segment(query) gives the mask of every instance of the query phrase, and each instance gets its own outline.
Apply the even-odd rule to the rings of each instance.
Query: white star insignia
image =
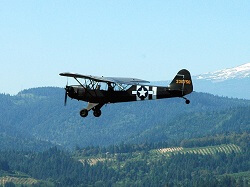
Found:
[[[142,90],[137,92],[141,93],[140,94],[140,96],[139,97],[145,96],[143,97],[147,96],[145,95],[147,92],[147,90],[146,92],[142,86]]]

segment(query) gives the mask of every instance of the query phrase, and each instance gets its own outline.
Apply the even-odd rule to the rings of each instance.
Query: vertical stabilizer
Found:
[[[188,94],[192,92],[193,90],[193,88],[191,76],[189,71],[185,69],[181,69],[183,70],[180,70],[170,84],[170,86],[169,84],[171,90],[174,90],[181,91],[183,96]]]

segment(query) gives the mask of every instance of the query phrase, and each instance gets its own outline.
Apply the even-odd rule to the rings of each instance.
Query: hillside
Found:
[[[168,146],[152,144],[126,144],[114,145],[107,147],[87,147],[70,153],[54,148],[39,153],[10,151],[0,152],[0,185],[10,181],[15,184],[45,186],[179,186],[236,186],[247,187],[250,183],[249,166],[250,161],[249,142],[250,135],[248,133],[221,135],[205,137],[190,140],[198,144],[206,144],[206,146],[182,147],[182,145],[187,145],[189,139],[185,140],[186,144],[181,143],[175,147],[169,143],[165,142]]]
[[[242,107],[238,108],[232,108],[226,109],[222,111],[217,111],[205,112],[198,111],[191,113],[183,113],[181,117],[177,119],[175,118],[168,121],[168,122],[156,124],[156,125],[149,129],[147,129],[138,135],[133,137],[131,140],[138,142],[149,141],[149,142],[154,141],[169,140],[188,139],[194,137],[199,137],[199,136],[219,134],[231,132],[239,132],[250,131],[250,120],[249,116],[250,112],[250,107]]]
[[[79,110],[86,106],[86,103],[73,100],[69,100],[67,107],[63,107],[64,91],[62,88],[58,88],[44,87],[25,90],[14,96],[0,94],[1,109],[0,118],[0,126],[1,130],[0,135],[0,149],[7,149],[44,150],[53,145],[58,145],[63,147],[72,149],[76,146],[103,145],[119,144],[121,142],[137,143],[147,141],[152,142],[167,141],[165,140],[174,141],[186,138],[190,138],[217,133],[230,132],[243,132],[249,130],[249,111],[250,101],[214,96],[210,94],[198,93],[195,92],[188,96],[191,101],[191,105],[186,105],[182,99],[167,99],[163,100],[116,104],[112,104],[102,107],[103,115],[99,118],[95,118],[91,115],[84,119],[79,116]],[[236,119],[240,114],[241,120]]]

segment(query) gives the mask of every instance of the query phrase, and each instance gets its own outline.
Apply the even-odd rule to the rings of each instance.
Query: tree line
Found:
[[[214,142],[225,139],[231,143],[236,143],[242,146],[242,151],[238,153],[233,152],[229,154],[221,153],[217,153],[212,155],[190,154],[178,154],[167,157],[163,155],[156,158],[150,154],[151,149],[161,145],[154,144],[128,145],[123,144],[111,147],[104,148],[96,147],[91,147],[77,150],[73,152],[68,152],[55,147],[51,148],[47,151],[39,152],[7,151],[0,152],[0,175],[4,176],[8,173],[22,172],[36,179],[50,182],[55,186],[242,186],[244,187],[249,185],[250,152],[248,139],[249,133],[241,134],[214,136]],[[104,154],[107,151],[111,152],[108,154],[113,154],[113,160],[100,161],[93,165],[86,160],[82,163],[75,159],[78,155],[87,158]],[[210,145],[212,137],[207,137],[207,143],[205,140],[206,138],[200,138],[202,146],[205,142]],[[241,173],[248,173],[248,177],[241,176]],[[138,153],[139,157],[134,157],[135,152]],[[39,185],[42,186],[41,182]]]

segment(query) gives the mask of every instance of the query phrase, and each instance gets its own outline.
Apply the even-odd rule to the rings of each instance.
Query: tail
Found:
[[[179,71],[173,80],[170,84],[169,87],[171,90],[180,91],[181,91],[181,95],[183,96],[188,94],[192,92],[193,90],[193,88],[191,76],[189,71],[185,69],[183,69]]]

